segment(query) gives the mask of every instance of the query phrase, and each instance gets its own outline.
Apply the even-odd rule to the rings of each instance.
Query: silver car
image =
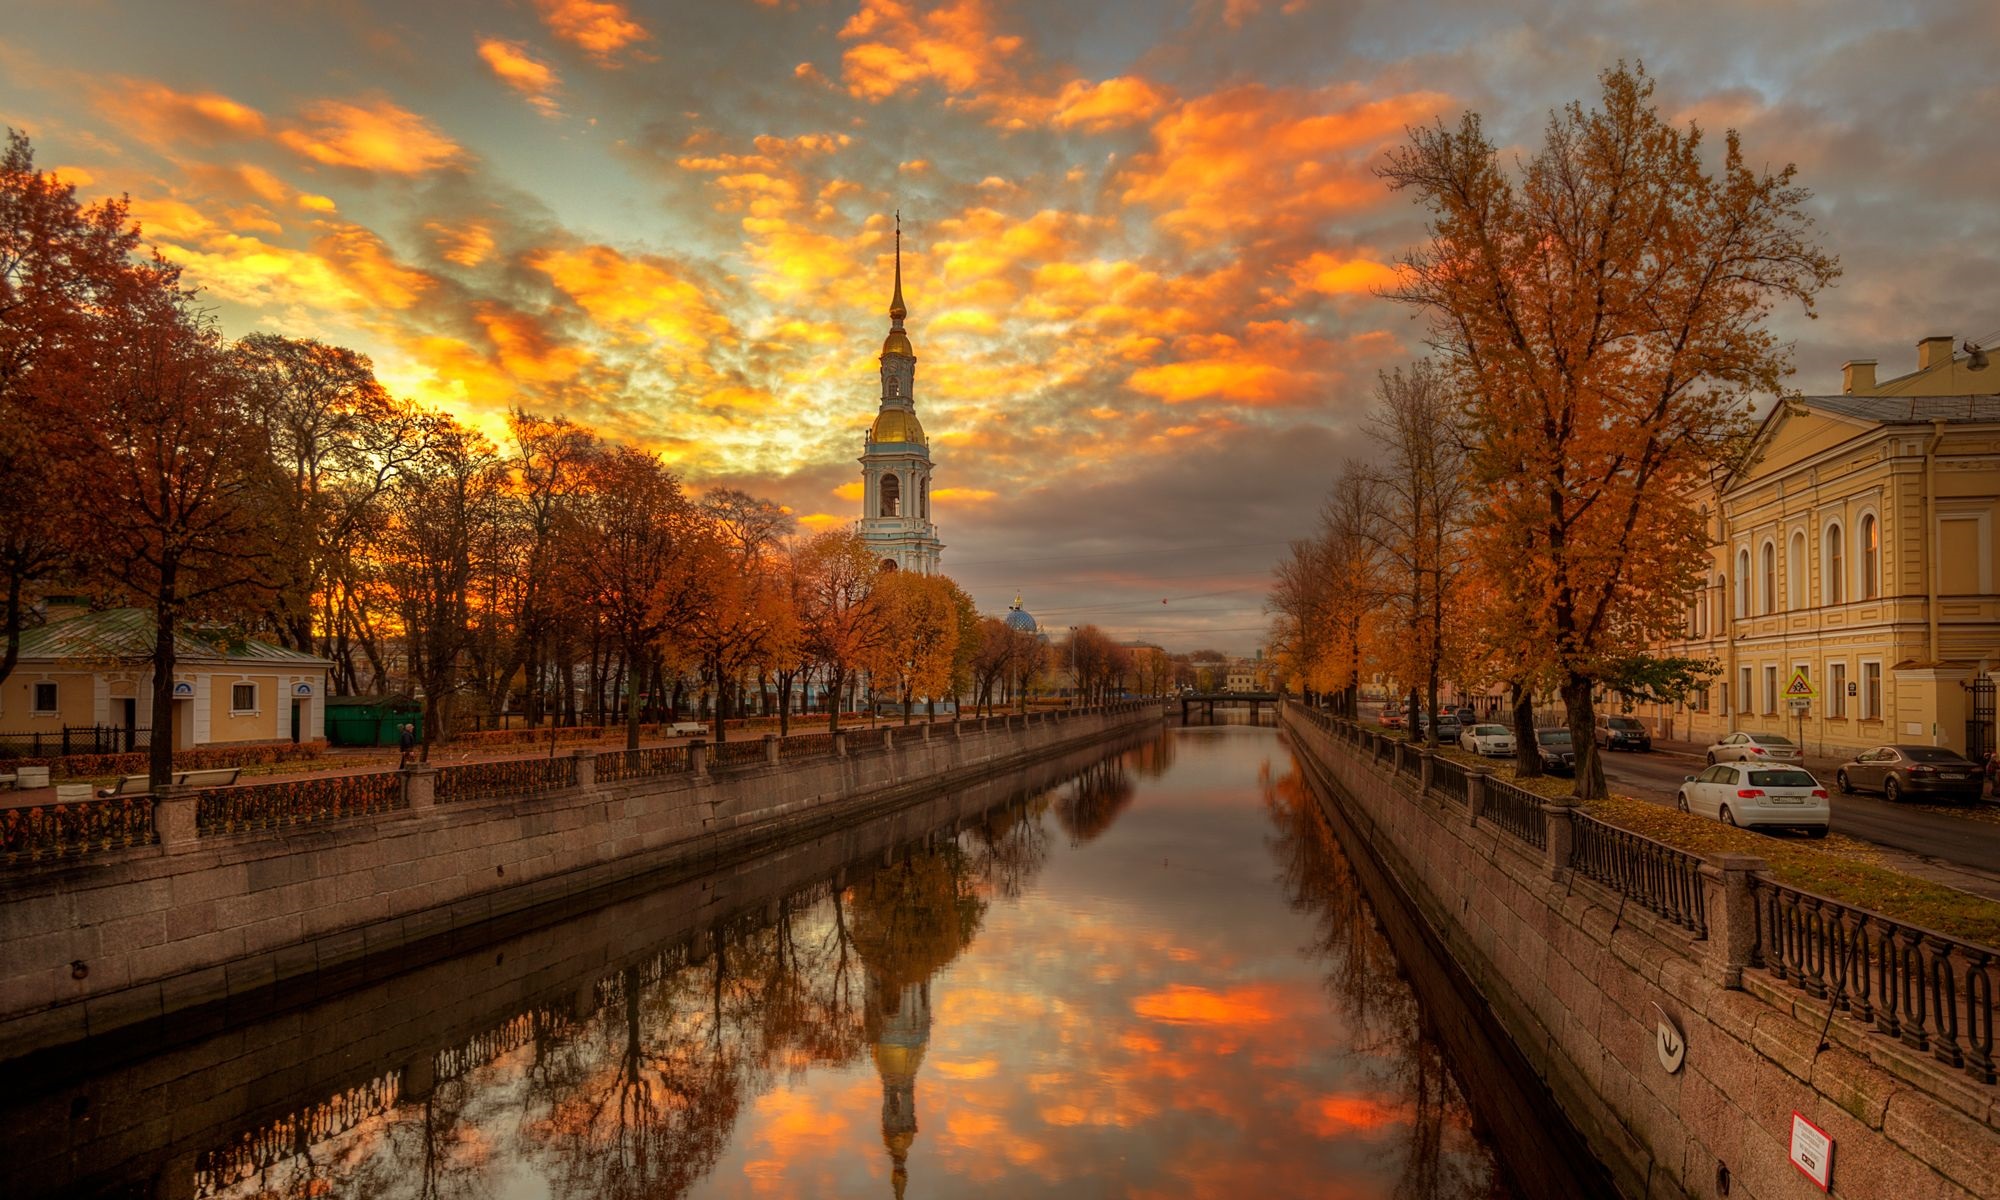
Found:
[[[1706,749],[1706,760],[1711,765],[1723,762],[1774,762],[1794,764],[1803,763],[1802,749],[1785,736],[1767,733],[1754,733],[1739,731],[1728,735]]]

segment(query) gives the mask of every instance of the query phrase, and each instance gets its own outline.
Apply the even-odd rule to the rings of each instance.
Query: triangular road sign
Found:
[[[1785,699],[1811,699],[1816,697],[1816,691],[1806,669],[1802,667],[1795,669],[1787,685],[1782,694]]]

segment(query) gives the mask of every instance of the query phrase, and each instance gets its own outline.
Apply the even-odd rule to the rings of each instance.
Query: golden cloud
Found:
[[[699,287],[682,276],[669,263],[648,257],[629,257],[606,245],[588,245],[583,247],[539,250],[528,258],[528,265],[546,275],[599,325],[633,340],[652,338],[685,349],[696,349],[729,332],[729,321],[714,309]]]
[[[1171,349],[1173,360],[1134,371],[1126,382],[1135,390],[1174,405],[1211,398],[1255,406],[1308,402],[1320,391],[1318,363],[1331,349],[1297,322],[1266,322],[1247,325],[1242,337],[1226,333],[1194,334],[1175,340]]]
[[[469,268],[478,266],[487,259],[495,247],[496,241],[491,229],[485,224],[475,221],[454,225],[441,221],[432,221],[425,224],[424,230],[431,235],[440,255],[448,261]]]
[[[1360,257],[1345,257],[1326,251],[1317,251],[1292,266],[1289,272],[1292,281],[1303,290],[1327,296],[1372,295],[1397,284],[1401,278],[1395,266]]]
[[[635,20],[626,5],[608,0],[534,0],[545,24],[555,36],[583,50],[603,65],[611,65],[618,52],[638,42],[650,39],[651,33]]]
[[[1023,38],[995,34],[993,18],[983,0],[958,0],[920,14],[901,0],[865,0],[839,33],[840,38],[855,42],[842,56],[842,79],[850,95],[876,103],[912,86],[934,81],[951,94],[967,93],[1000,76],[1004,61],[1022,47]]]
[[[268,125],[262,112],[216,92],[183,93],[155,81],[123,80],[117,88],[100,91],[97,95],[98,107],[123,125],[141,130],[151,139],[167,142],[211,143],[230,139],[263,136]]]
[[[489,38],[479,41],[478,53],[499,80],[526,98],[528,102],[545,116],[558,117],[561,111],[555,98],[561,89],[559,77],[551,67],[532,56],[521,43]]]
[[[381,97],[360,103],[332,100],[319,101],[305,109],[306,126],[282,131],[279,140],[299,154],[325,165],[412,176],[454,164],[466,157],[461,149],[427,120]]]
[[[1156,86],[1137,76],[1123,76],[1094,83],[1077,80],[1066,85],[1055,99],[1052,120],[1057,126],[1095,133],[1124,127],[1151,118],[1170,101],[1168,95]]]

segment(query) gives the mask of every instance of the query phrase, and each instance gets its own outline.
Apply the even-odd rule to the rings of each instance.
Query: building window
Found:
[[[1712,632],[1718,632],[1726,628],[1727,616],[1725,606],[1725,599],[1727,591],[1727,581],[1725,576],[1718,574],[1715,579],[1713,593],[1713,613]]]
[[[1844,554],[1842,530],[1838,524],[1831,524],[1826,531],[1824,559],[1822,566],[1822,599],[1824,604],[1834,605],[1844,603]]]
[[[1750,551],[1744,547],[1738,553],[1735,586],[1735,600],[1734,611],[1736,617],[1743,618],[1750,615],[1749,602]]]
[[[1739,668],[1738,704],[1740,713],[1748,714],[1753,712],[1753,669],[1747,665]]]
[[[1726,680],[1718,683],[1718,711],[1721,716],[1728,716],[1730,712],[1730,686]]]
[[[892,473],[883,475],[880,485],[881,502],[879,515],[885,517],[895,517],[900,515],[900,493],[901,487],[899,477]]]
[[[32,714],[38,716],[53,716],[58,712],[58,685],[54,682],[37,682],[32,685]]]
[[[257,709],[257,685],[253,683],[236,683],[231,688],[231,715],[255,713]]]
[[[1773,715],[1777,712],[1778,692],[1778,666],[1766,664],[1763,668],[1763,681],[1764,685],[1762,710],[1765,715]]]
[[[1878,521],[1872,513],[1861,518],[1858,539],[1861,600],[1877,599],[1880,594],[1880,534]]]
[[[1863,661],[1860,665],[1860,718],[1866,720],[1881,720],[1883,715],[1882,672],[1880,663]]]
[[[1777,576],[1777,553],[1775,543],[1767,540],[1762,546],[1760,555],[1761,561],[1758,602],[1760,614],[1770,614],[1775,607]]]
[[[929,515],[928,504],[928,479],[923,479],[920,483],[920,516],[927,520]]]
[[[1791,539],[1786,566],[1787,582],[1788,609],[1799,610],[1807,607],[1806,584],[1808,574],[1806,535],[1801,531],[1795,531]]]
[[[1709,712],[1710,696],[1710,690],[1706,687],[1702,687],[1695,690],[1693,707],[1696,712],[1705,713]]]
[[[1828,665],[1829,677],[1829,685],[1825,709],[1827,716],[1838,719],[1846,716],[1846,696],[1847,668],[1845,662],[1833,662]]]

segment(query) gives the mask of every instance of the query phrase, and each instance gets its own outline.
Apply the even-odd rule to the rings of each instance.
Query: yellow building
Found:
[[[1977,355],[1954,355],[1950,337],[1923,339],[1916,372],[1877,384],[1874,359],[1846,363],[1843,394],[1806,397],[1778,405],[1761,426],[1752,465],[1716,480],[1698,499],[1709,516],[1711,555],[1705,585],[1690,602],[1684,639],[1659,649],[1716,662],[1714,684],[1685,704],[1642,709],[1662,734],[1707,743],[1734,729],[1783,733],[1803,740],[1808,753],[1833,755],[1888,742],[1915,742],[1976,751],[1992,745],[1990,690],[2000,671],[2000,597],[1994,593],[2000,546],[2000,372]],[[1784,696],[1790,680],[1801,669],[1817,695],[1798,710]],[[1975,691],[1983,691],[1985,724],[1970,729]]]
[[[149,745],[152,714],[152,657],[155,625],[150,611],[126,608],[64,616],[23,632],[19,662],[0,687],[0,736],[15,742],[22,735],[60,735],[63,729],[108,729],[122,735],[121,745]],[[229,636],[214,630],[194,627],[177,634],[172,713],[174,749],[218,744],[319,740],[322,736],[329,661],[259,640]]]

